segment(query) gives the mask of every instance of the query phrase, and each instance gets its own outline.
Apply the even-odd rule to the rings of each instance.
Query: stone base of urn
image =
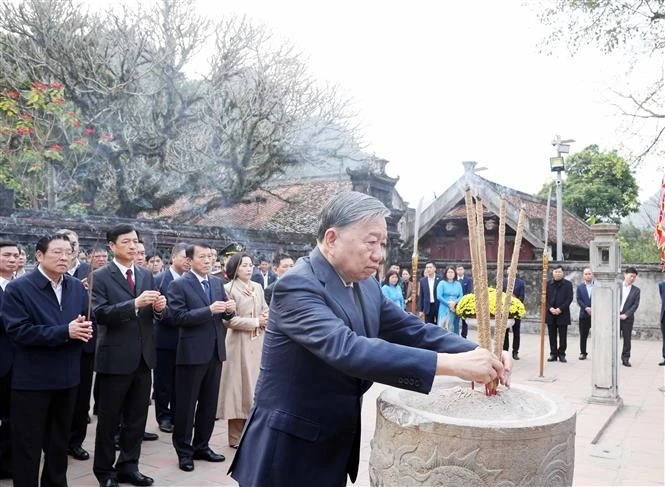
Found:
[[[447,486],[473,487],[478,486],[572,486],[574,467],[575,410],[560,399],[533,388],[513,384],[510,389],[500,387],[497,396],[485,396],[483,385],[471,390],[470,383],[448,378],[437,378],[429,395],[391,388],[383,392],[377,400],[377,424],[372,442],[369,470],[372,487]]]

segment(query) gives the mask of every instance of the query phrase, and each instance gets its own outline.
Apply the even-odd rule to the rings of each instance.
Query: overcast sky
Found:
[[[390,161],[387,172],[400,178],[397,189],[414,207],[422,195],[441,194],[462,172],[461,160],[474,160],[488,169],[481,176],[529,193],[535,192],[550,178],[549,157],[555,154],[550,142],[556,134],[577,140],[572,147],[573,152],[595,142],[604,151],[634,145],[619,128],[622,122],[611,102],[609,87],[626,80],[626,68],[621,61],[592,51],[572,60],[567,55],[547,56],[537,52],[544,33],[533,10],[514,0],[444,1],[411,1],[339,0],[332,2],[289,0],[228,0],[221,2],[201,0],[201,8],[213,17],[233,12],[245,15],[269,27],[276,34],[288,39],[309,58],[312,73],[321,80],[338,84],[355,102],[368,151]],[[637,175],[643,194],[651,194],[659,189],[662,169],[653,161]]]

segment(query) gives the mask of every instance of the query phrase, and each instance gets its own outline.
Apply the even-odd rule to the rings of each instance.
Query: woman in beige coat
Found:
[[[258,283],[251,281],[253,269],[252,260],[247,254],[237,253],[230,257],[226,265],[226,272],[231,281],[225,285],[226,294],[236,302],[236,314],[230,321],[224,321],[227,327],[226,342],[226,360],[223,364],[217,413],[217,417],[228,419],[228,440],[231,447],[237,447],[244,425],[252,404],[256,384],[259,374],[264,332],[268,316],[268,307],[265,301],[263,289]]]

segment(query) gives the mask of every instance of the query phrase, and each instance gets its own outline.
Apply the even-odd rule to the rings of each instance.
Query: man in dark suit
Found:
[[[92,269],[89,264],[85,262],[81,262],[78,257],[80,252],[79,240],[76,232],[68,229],[61,229],[56,232],[58,234],[67,236],[72,246],[72,257],[70,263],[70,267],[67,272],[72,276],[82,281],[87,278]]]
[[[436,265],[432,262],[427,262],[425,266],[425,276],[419,280],[418,307],[418,316],[427,323],[436,323],[438,314],[438,302],[436,298],[436,289],[441,279],[436,273]]]
[[[619,317],[620,321],[620,330],[623,337],[622,358],[622,364],[627,367],[631,367],[630,359],[632,332],[634,321],[634,314],[639,306],[640,300],[640,289],[634,285],[638,272],[634,267],[628,267],[624,272],[624,279],[622,287],[621,302],[621,309]]]
[[[261,369],[249,418],[230,471],[241,486],[345,486],[347,473],[352,482],[356,480],[360,445],[362,396],[375,380],[393,386],[425,393],[429,392],[436,374],[453,375],[486,383],[494,376],[506,382],[510,359],[506,353],[502,356],[507,368],[488,351],[439,327],[424,323],[416,317],[406,313],[383,296],[378,281],[373,277],[379,269],[387,236],[385,217],[390,213],[379,200],[361,193],[348,191],[338,194],[323,207],[317,238],[318,245],[307,258],[299,259],[293,270],[279,280],[274,291],[263,351]]]
[[[546,360],[553,363],[558,358],[560,362],[567,362],[566,356],[567,342],[567,329],[570,323],[570,305],[573,299],[573,290],[572,283],[564,278],[564,273],[562,265],[555,265],[552,270],[552,274],[553,278],[548,282],[546,290],[546,299],[548,311],[546,317],[550,347],[550,357]]]
[[[658,286],[659,286],[659,290],[661,302],[660,321],[661,332],[663,341],[662,352],[662,361],[657,365],[661,366],[665,366],[665,281],[661,281]]]
[[[513,337],[513,347],[512,354],[513,360],[519,360],[520,335],[521,329],[521,319],[516,318],[512,327]],[[512,295],[524,303],[525,297],[525,281],[516,276]],[[506,330],[504,341],[503,350],[509,351],[509,337],[508,330]],[[505,292],[507,288],[507,277],[509,270],[507,267],[505,270],[505,277],[503,281],[502,291]]]
[[[154,372],[155,415],[160,430],[167,433],[173,433],[173,419],[175,412],[176,399],[174,386],[176,365],[176,354],[178,339],[178,329],[168,312],[161,320],[156,320],[155,325],[156,344],[157,350],[156,366]],[[168,288],[171,282],[179,278],[190,269],[190,263],[186,256],[186,249],[190,245],[181,241],[172,248],[170,260],[170,267],[154,277],[160,294],[167,295]]]
[[[13,350],[11,342],[6,333],[1,313],[0,316],[0,479],[12,477],[11,431],[10,414],[11,372],[13,361]],[[2,302],[6,286],[11,281],[16,270],[20,253],[16,242],[8,241],[0,241],[0,307]]]
[[[102,487],[115,487],[120,482],[143,486],[152,485],[153,479],[140,473],[138,469],[138,463],[150,399],[151,379],[151,368],[155,366],[156,356],[153,332],[153,318],[161,318],[166,305],[166,298],[156,291],[153,275],[144,268],[134,265],[134,258],[137,252],[139,239],[138,234],[131,225],[122,224],[116,226],[107,232],[107,242],[114,257],[113,262],[94,272],[92,296],[98,328],[98,337],[95,364],[99,386],[99,401],[93,470]],[[115,465],[114,433],[121,422],[122,426],[120,437],[120,453]]]
[[[83,283],[67,274],[72,251],[71,244],[64,235],[51,235],[40,238],[36,245],[35,257],[39,267],[24,277],[10,282],[5,289],[1,311],[7,333],[13,343],[15,352],[12,374],[11,409],[14,486],[67,486],[67,448],[80,374],[80,357],[82,345],[93,336],[92,322],[87,320],[89,301]],[[44,462],[40,478],[41,451],[44,451]]]
[[[222,279],[209,274],[212,266],[212,255],[210,247],[204,243],[188,246],[186,254],[192,268],[181,279],[173,281],[168,290],[169,312],[174,322],[179,328],[179,336],[176,363],[176,378],[175,383],[177,400],[173,438],[173,444],[178,456],[180,469],[189,472],[194,470],[194,458],[220,463],[225,457],[214,452],[208,444],[213,431],[220,385],[222,363],[226,358],[225,343],[226,329],[221,320],[233,318],[235,311],[235,302],[227,298]]]
[[[287,272],[293,268],[294,264],[293,259],[289,254],[280,253],[275,256],[273,267],[274,271],[277,278],[274,282],[264,289],[264,297],[267,304],[270,305],[271,300],[274,287],[276,282]]]
[[[270,268],[269,260],[261,256],[259,264],[255,269],[251,279],[261,285],[264,289],[277,280],[277,276]],[[229,280],[233,280],[233,276],[227,276]]]
[[[591,304],[592,300],[593,280],[593,274],[590,268],[583,269],[583,281],[578,286],[576,290],[576,299],[580,309],[579,316],[580,348],[580,354],[579,359],[584,361],[587,357],[587,343],[591,325],[591,317],[592,309]]]
[[[474,290],[473,289],[473,280],[469,277],[465,275],[465,269],[462,265],[458,265],[456,268],[457,279],[460,283],[462,287],[463,295],[472,294]],[[461,336],[465,339],[468,335],[468,325],[465,319],[461,317]]]

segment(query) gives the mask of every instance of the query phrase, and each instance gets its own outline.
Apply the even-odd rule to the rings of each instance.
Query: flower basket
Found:
[[[466,319],[471,318],[476,318],[476,299],[475,294],[467,294],[461,298],[456,307],[456,314],[460,317]],[[510,303],[509,316],[510,319],[522,319],[526,314],[526,310],[524,304],[517,298],[513,296]],[[496,306],[496,288],[488,287],[490,315],[493,317],[495,316]],[[505,303],[506,293],[502,293],[502,303]]]

